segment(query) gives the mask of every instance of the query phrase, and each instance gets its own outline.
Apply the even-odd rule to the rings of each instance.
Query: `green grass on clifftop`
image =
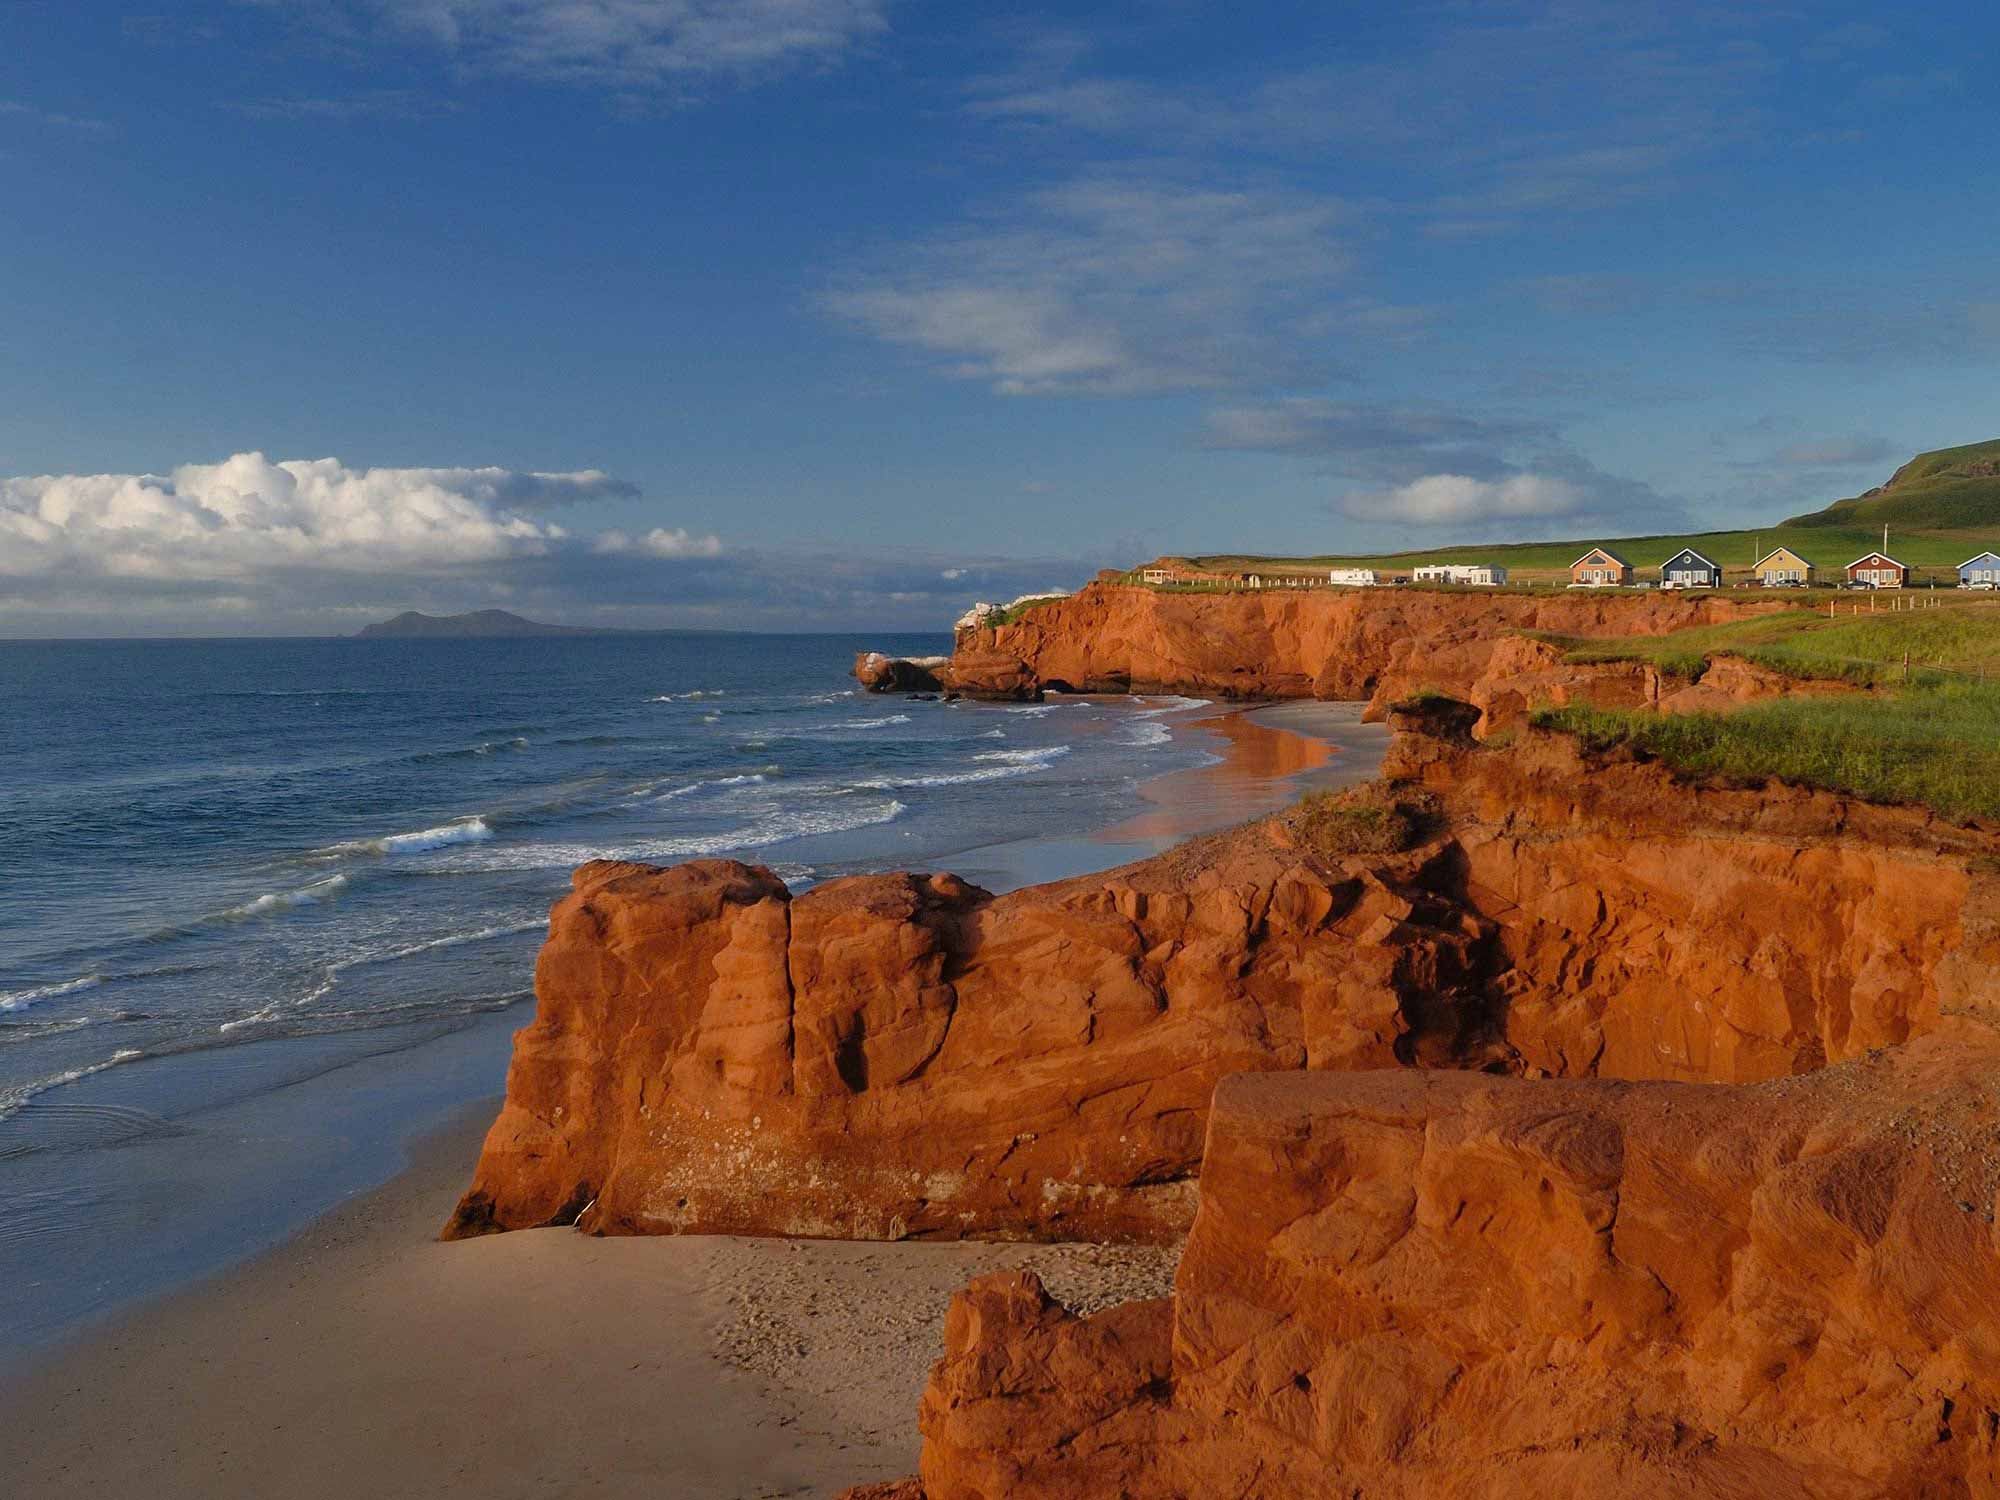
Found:
[[[1906,652],[1913,668],[1984,675],[2000,683],[2000,598],[1980,596],[1938,599],[1939,607],[1891,611],[1879,598],[1873,614],[1851,594],[1829,600],[1838,614],[1830,619],[1824,606],[1675,632],[1664,636],[1593,639],[1547,635],[1540,637],[1564,647],[1569,660],[1581,662],[1639,660],[1680,676],[1697,676],[1708,660],[1724,655],[1739,657],[1790,676],[1869,683],[1899,680]],[[1933,602],[1919,595],[1917,604]]]
[[[1644,711],[1612,711],[1578,707],[1542,710],[1532,717],[1536,726],[1575,734],[1590,747],[1630,746],[1692,775],[1754,784],[1775,778],[1879,802],[1922,805],[1949,817],[2000,818],[2000,684],[1959,681],[1915,683],[1889,696],[1776,700],[1728,714],[1663,715]]]

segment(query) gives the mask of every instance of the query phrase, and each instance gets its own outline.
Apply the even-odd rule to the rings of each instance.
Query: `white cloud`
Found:
[[[723,551],[722,541],[713,534],[698,537],[681,528],[655,528],[636,538],[620,530],[607,530],[598,536],[593,548],[597,553],[616,555],[626,554],[668,559],[719,557]]]
[[[898,265],[884,267],[826,299],[830,309],[883,339],[945,356],[948,374],[989,381],[1002,393],[1127,395],[1302,379],[1321,372],[1302,361],[1300,350],[1339,322],[1326,294],[1351,263],[1338,233],[1347,215],[1337,199],[1307,191],[1234,185],[1219,187],[1096,174],[1036,193],[918,246]]]
[[[1589,510],[1595,497],[1580,485],[1558,476],[1521,472],[1496,481],[1455,474],[1427,475],[1391,490],[1348,495],[1339,504],[1343,512],[1357,520],[1392,521],[1424,526],[1574,516]]]
[[[51,475],[0,479],[0,575],[21,578],[62,575],[167,581],[240,579],[279,569],[394,571],[446,568],[545,554],[568,540],[565,529],[522,510],[630,495],[633,487],[595,470],[548,474],[489,468],[353,469],[335,459],[272,462],[259,453],[241,453],[215,465],[183,465],[167,475]]]
[[[402,37],[435,48],[465,67],[555,82],[640,89],[691,83],[718,77],[749,78],[801,65],[830,62],[887,31],[887,0],[245,0],[304,13],[339,34]]]

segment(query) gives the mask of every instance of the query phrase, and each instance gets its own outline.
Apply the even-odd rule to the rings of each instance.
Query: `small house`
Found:
[[[1413,570],[1413,580],[1418,583],[1439,583],[1463,586],[1496,587],[1507,582],[1507,569],[1502,566],[1486,564],[1452,564],[1419,566]]]
[[[1175,571],[1162,567],[1150,567],[1143,570],[1141,574],[1142,581],[1149,585],[1163,585],[1173,581],[1176,576]]]
[[[1691,548],[1685,548],[1661,566],[1661,587],[1668,589],[1701,588],[1717,588],[1721,585],[1722,571],[1713,561]]]
[[[1599,546],[1592,549],[1569,566],[1570,587],[1615,587],[1629,585],[1632,580],[1632,565],[1610,549]]]
[[[1991,551],[1987,551],[1958,565],[1959,587],[1975,589],[2000,588],[2000,556]]]
[[[1846,566],[1846,576],[1850,585],[1862,587],[1885,588],[1903,588],[1909,582],[1909,567],[1877,550],[1857,559]]]
[[[1328,575],[1329,584],[1336,586],[1357,587],[1375,587],[1381,582],[1377,570],[1355,567],[1333,568]]]
[[[1815,580],[1816,567],[1790,548],[1779,546],[1756,563],[1753,572],[1760,586],[1770,588],[1804,587]]]

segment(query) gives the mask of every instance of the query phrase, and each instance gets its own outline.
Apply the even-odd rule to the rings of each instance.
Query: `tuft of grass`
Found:
[[[1921,679],[1885,697],[1778,699],[1725,714],[1664,715],[1573,706],[1539,711],[1530,720],[1536,727],[1570,733],[1595,750],[1623,745],[1656,757],[1674,768],[1696,776],[1753,784],[1772,778],[1880,802],[1922,805],[1948,817],[2000,818],[2000,685],[1965,680]]]
[[[1322,792],[1308,794],[1293,810],[1288,823],[1297,846],[1324,857],[1401,852],[1416,840],[1416,823],[1409,811],[1399,804],[1361,799],[1351,794]]]

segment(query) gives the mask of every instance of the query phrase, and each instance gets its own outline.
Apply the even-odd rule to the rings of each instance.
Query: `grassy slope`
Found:
[[[1947,815],[2000,818],[2000,602],[1991,599],[1938,609],[1827,616],[1805,610],[1641,641],[1576,643],[1573,656],[1647,658],[1670,670],[1698,672],[1704,659],[1719,654],[1740,655],[1798,676],[1881,682],[1890,690],[1879,695],[1770,701],[1731,713],[1676,716],[1576,708],[1543,711],[1536,722],[1577,734],[1593,745],[1630,744],[1690,773],[1750,781],[1777,778],[1881,801],[1923,804]],[[1901,665],[1906,650],[1913,664],[1952,671],[1919,671],[1903,684]]]
[[[1646,660],[1686,675],[1714,655],[1735,655],[1795,676],[1871,681],[1899,678],[1905,652],[1914,666],[1986,675],[2000,684],[2000,597],[1948,597],[1937,601],[1941,607],[1892,612],[1884,606],[1872,612],[1851,597],[1831,601],[1838,614],[1830,619],[1824,606],[1644,638],[1574,640],[1550,636],[1577,661]]]
[[[1989,548],[2000,551],[2000,475],[1976,472],[2000,464],[2000,440],[1922,454],[1898,470],[1889,485],[1873,495],[1837,502],[1821,511],[1766,528],[1611,539],[1612,547],[1639,569],[1654,568],[1690,545],[1736,576],[1746,576],[1757,556],[1783,544],[1819,566],[1823,581],[1852,560],[1880,546],[1882,525],[1891,525],[1891,553],[1918,570],[1931,570],[1943,581],[1960,560]],[[1565,569],[1600,538],[1583,538],[1542,543],[1454,546],[1374,556],[1321,556],[1278,559],[1218,554],[1192,560],[1203,566],[1223,569],[1288,563],[1311,567],[1358,565],[1403,570],[1430,562],[1493,561],[1525,574],[1553,574]]]

